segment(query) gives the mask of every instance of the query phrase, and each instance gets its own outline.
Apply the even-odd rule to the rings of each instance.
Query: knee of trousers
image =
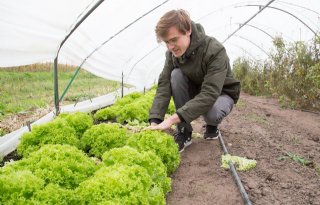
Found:
[[[181,85],[181,82],[185,82],[186,81],[185,76],[182,72],[181,69],[177,68],[175,68],[171,73],[171,85],[173,88],[179,85]]]
[[[210,109],[207,113],[203,115],[205,122],[209,125],[218,125],[223,119],[226,115],[224,112],[224,111],[212,108],[213,109]]]

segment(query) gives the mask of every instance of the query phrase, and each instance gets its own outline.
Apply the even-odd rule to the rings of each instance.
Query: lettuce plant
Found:
[[[142,123],[148,123],[149,111],[152,105],[156,90],[152,89],[144,95],[143,94],[136,92],[128,95],[122,98],[117,100],[112,106],[102,109],[96,112],[93,119],[100,120],[115,120],[119,123],[123,124],[132,121],[136,120]],[[171,99],[168,109],[167,113],[172,115],[175,111],[175,108],[172,100]]]
[[[232,162],[239,171],[248,171],[256,167],[257,162],[258,161],[249,159],[242,157],[236,156],[232,156],[229,154],[225,155],[222,155],[221,162],[222,163],[221,167],[222,167],[225,169],[229,169],[229,162],[232,161]]]
[[[112,106],[108,107],[107,107],[99,110],[95,113],[93,118],[96,120],[100,121],[107,120],[111,120],[116,118],[118,109],[114,109],[116,108]]]
[[[171,99],[169,104],[168,109],[166,113],[170,115],[173,115],[176,111],[174,103],[172,99]]]
[[[147,172],[143,167],[136,165],[129,166],[125,165],[116,164],[112,166],[105,166],[101,168],[96,172],[94,176],[87,180],[81,183],[76,192],[79,200],[79,204],[88,204],[90,205],[101,204],[165,204],[165,200],[162,190],[156,187],[153,187],[153,183],[151,178]]]
[[[45,124],[39,125],[34,126],[31,132],[26,133],[21,137],[21,141],[17,148],[18,154],[24,157],[28,156],[32,152],[38,150],[42,146],[46,144],[66,144],[73,145],[80,148],[80,141],[76,135],[76,131],[71,127],[68,124],[65,119],[56,119],[56,120],[49,122]]]
[[[137,120],[140,122],[148,122],[149,110],[151,107],[151,101],[141,100],[142,98],[139,99],[129,104],[122,108],[117,114],[116,121],[119,123],[123,124],[128,122],[129,121]]]
[[[125,106],[129,104],[135,100],[136,99],[140,98],[142,95],[142,94],[138,92],[134,92],[130,94],[125,96],[122,98],[118,98],[115,103],[111,106],[100,110],[95,113],[94,118],[96,120],[101,120],[99,121],[106,120],[112,120],[116,119],[117,116],[119,111]]]
[[[176,143],[174,142],[173,137],[163,132],[157,131],[146,130],[139,133],[135,133],[128,139],[127,144],[129,146],[135,148],[139,151],[152,151],[159,156],[164,164],[167,168],[168,175],[174,172],[179,165],[180,163],[180,155],[178,151],[178,147]]]
[[[35,152],[31,153],[28,157],[14,163],[8,165],[3,169],[24,170],[29,170],[36,176],[44,180],[45,184],[53,183],[59,185],[64,188],[73,189],[77,187],[81,182],[85,180],[89,177],[95,172],[97,168],[93,160],[92,160],[80,150],[73,146],[67,145],[44,145],[42,148]]]
[[[153,152],[149,151],[143,151],[139,152],[135,149],[127,146],[120,148],[115,148],[108,151],[104,153],[102,157],[103,163],[107,166],[111,166],[116,164],[120,164],[132,166],[133,165],[137,165],[141,166],[146,169],[148,173],[151,177],[158,187],[162,188],[162,189],[165,194],[171,190],[171,179],[167,175],[167,170],[165,166],[162,162],[160,158]]]
[[[121,147],[125,145],[128,138],[126,133],[126,129],[122,128],[121,128],[119,124],[111,123],[107,124],[103,123],[104,124],[95,125],[86,131],[81,139],[81,145],[83,150],[93,156],[100,158],[104,152],[109,150],[113,148]]]
[[[31,198],[32,204],[52,204],[66,205],[75,204],[75,199],[74,190],[64,188],[56,184],[54,184],[50,183],[42,189],[36,190]]]
[[[37,177],[30,171],[24,170],[26,171],[13,171],[5,173],[0,174],[0,204],[6,205],[7,204],[32,204],[31,199],[36,191],[42,189],[44,185],[44,180],[43,180],[38,177]]]
[[[122,107],[126,105],[143,96],[143,94],[139,92],[134,92],[132,93],[131,93],[127,95],[122,98],[118,98],[114,104],[114,106],[117,106]]]
[[[78,112],[70,114],[68,113],[63,113],[58,116],[57,119],[61,118],[66,120],[67,124],[71,127],[74,128],[78,137],[81,138],[81,137],[86,130],[93,126],[93,120],[91,116],[89,114],[81,112]]]

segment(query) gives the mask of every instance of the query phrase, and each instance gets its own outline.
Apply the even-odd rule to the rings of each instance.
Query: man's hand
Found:
[[[150,126],[153,127],[153,126],[157,126],[158,124],[154,122],[151,122]]]
[[[152,123],[151,124],[148,128],[149,129],[154,130],[158,130],[163,131],[168,129],[172,127],[171,126],[180,122],[180,120],[177,114],[175,112],[175,114],[171,116],[165,120],[161,123],[160,124]]]

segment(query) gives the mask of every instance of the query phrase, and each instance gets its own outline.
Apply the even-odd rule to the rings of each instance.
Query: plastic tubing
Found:
[[[246,205],[252,205],[252,204],[247,193],[246,192],[243,186],[239,176],[238,175],[235,167],[231,160],[229,162],[229,166],[232,174],[235,180],[236,184],[238,187],[242,197]],[[228,154],[228,151],[224,143],[224,141],[222,136],[220,133],[219,140],[224,152],[224,154]]]

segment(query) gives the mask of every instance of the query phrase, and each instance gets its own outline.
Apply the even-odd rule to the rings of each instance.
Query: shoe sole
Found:
[[[212,138],[208,137],[204,139],[206,140],[210,141],[208,140],[214,140],[218,139],[221,135],[220,130],[218,136]]]
[[[190,141],[186,143],[185,144],[183,149],[179,151],[179,153],[183,152],[185,148],[192,144],[192,141]]]

